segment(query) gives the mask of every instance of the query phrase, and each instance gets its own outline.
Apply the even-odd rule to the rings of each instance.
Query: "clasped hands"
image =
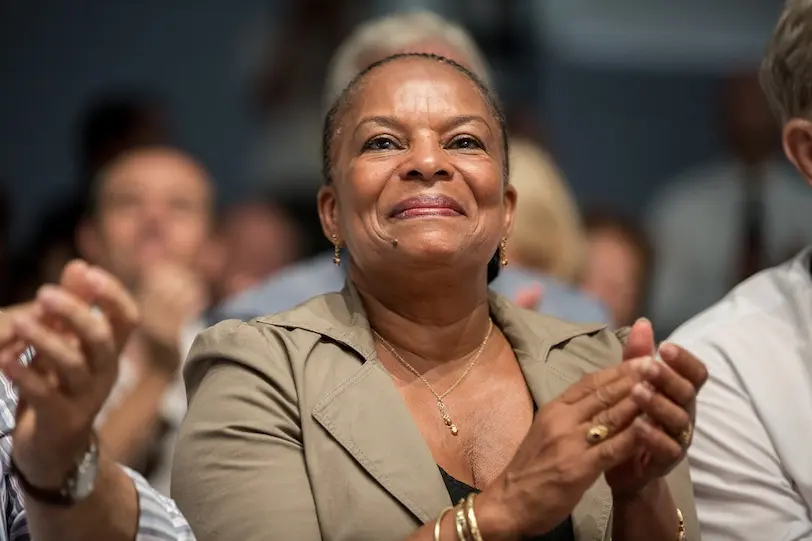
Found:
[[[30,483],[42,489],[59,489],[89,446],[93,423],[115,382],[118,372],[118,357],[138,319],[137,306],[122,284],[106,272],[80,261],[74,261],[65,267],[59,285],[43,285],[33,303],[8,311],[0,317],[0,369],[16,387],[19,397],[15,420],[12,457],[17,467]],[[29,344],[35,348],[37,355],[27,367],[19,362],[19,356]]]
[[[659,351],[662,363],[654,359],[655,349],[651,324],[643,319],[633,326],[624,349],[624,363],[586,376],[539,410],[527,436],[504,472],[481,497],[482,504],[497,510],[500,520],[508,521],[508,530],[527,536],[539,535],[551,530],[568,516],[587,490],[604,474],[615,499],[634,498],[653,482],[667,475],[684,457],[691,440],[695,415],[695,396],[707,380],[707,372],[703,364],[687,351],[672,344],[663,344]]]

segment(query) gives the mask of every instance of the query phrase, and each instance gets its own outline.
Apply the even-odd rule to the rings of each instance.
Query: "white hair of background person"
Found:
[[[363,64],[365,57],[374,59],[371,63],[410,46],[432,42],[447,45],[467,60],[466,67],[479,77],[486,86],[491,87],[492,83],[487,62],[471,36],[462,26],[447,20],[433,12],[421,10],[395,14],[373,19],[359,25],[337,50],[330,63],[327,74],[323,100],[324,110],[328,110],[356,75],[368,66]]]
[[[587,241],[578,206],[567,182],[550,155],[533,142],[525,139],[512,138],[510,150],[510,181],[516,188],[518,193],[513,232],[508,240],[508,259],[513,257],[517,263],[528,269],[552,276],[571,285],[576,285],[580,280],[585,258]]]

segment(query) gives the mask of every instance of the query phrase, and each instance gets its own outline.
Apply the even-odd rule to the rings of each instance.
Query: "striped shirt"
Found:
[[[16,479],[10,473],[10,460],[12,448],[11,436],[15,425],[15,414],[17,402],[17,394],[8,379],[0,375],[0,474],[3,478],[0,482],[0,503],[4,512],[0,514],[0,541],[30,541],[30,536],[22,492]],[[133,479],[138,494],[140,515],[136,541],[194,541],[194,536],[185,519],[171,500],[159,494],[138,474],[125,468],[126,473]],[[20,360],[26,364],[32,359],[34,353],[29,348]]]

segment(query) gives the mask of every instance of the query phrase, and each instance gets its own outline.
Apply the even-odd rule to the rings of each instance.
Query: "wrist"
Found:
[[[74,453],[59,453],[59,461],[55,457],[36,460],[26,460],[26,456],[12,452],[10,469],[25,493],[43,502],[58,505],[72,504],[78,497],[84,498],[92,487],[92,480],[95,476],[95,470],[98,458],[98,439],[91,430],[83,446]]]
[[[665,480],[661,478],[649,483],[640,489],[632,493],[613,494],[613,539],[638,539],[641,532],[648,532],[646,538],[670,540],[676,540],[681,539],[680,534],[681,529],[678,509]]]
[[[622,504],[637,504],[647,502],[655,502],[660,500],[664,491],[668,492],[669,488],[664,478],[657,478],[642,486],[631,490],[612,490],[612,497],[615,505]]]
[[[484,540],[491,541],[516,541],[521,539],[520,529],[516,521],[516,516],[507,504],[491,491],[485,491],[478,496],[475,502],[474,509],[479,529]]]

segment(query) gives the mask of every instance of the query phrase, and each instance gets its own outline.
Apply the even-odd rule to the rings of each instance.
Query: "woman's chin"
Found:
[[[408,267],[417,266],[427,269],[434,267],[438,269],[445,268],[457,268],[461,270],[472,265],[472,260],[475,256],[464,244],[457,241],[441,241],[436,238],[419,243],[405,242],[399,241],[396,250],[397,254],[393,258],[393,264],[396,260],[398,265]]]

